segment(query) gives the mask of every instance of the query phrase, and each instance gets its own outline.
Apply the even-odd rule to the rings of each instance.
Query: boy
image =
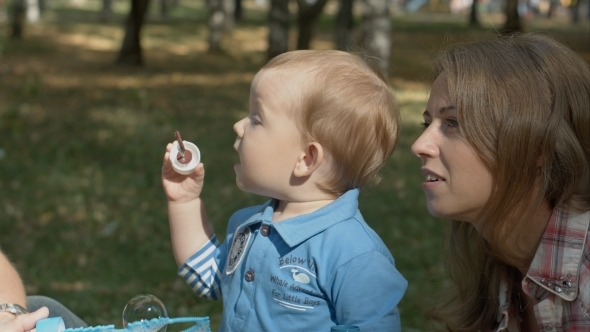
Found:
[[[395,268],[393,259],[383,242],[364,221],[358,209],[358,189],[371,181],[390,156],[396,143],[399,117],[396,102],[388,85],[358,57],[341,51],[294,51],[275,57],[257,73],[252,81],[248,116],[233,125],[237,136],[234,146],[241,160],[234,166],[237,185],[242,190],[273,198],[267,203],[237,211],[230,219],[225,241],[219,244],[207,219],[200,196],[204,177],[204,167],[200,163],[190,176],[174,173],[169,160],[170,143],[164,157],[163,184],[168,200],[169,219],[174,253],[181,275],[199,296],[215,299],[223,298],[224,307],[220,331],[329,331],[331,326],[339,324],[356,325],[363,331],[400,331],[400,321],[397,306],[407,287],[407,282]]]

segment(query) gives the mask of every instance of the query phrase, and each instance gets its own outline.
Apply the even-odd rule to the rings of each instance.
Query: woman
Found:
[[[504,37],[455,46],[442,52],[436,60],[434,85],[424,115],[424,132],[412,146],[412,152],[422,160],[422,171],[427,179],[423,184],[429,211],[433,215],[453,220],[447,246],[446,268],[453,284],[429,315],[452,331],[590,331],[590,159],[590,70],[588,64],[566,47],[546,37],[527,35],[516,37]]]
[[[24,305],[26,301],[24,286],[16,270],[9,261],[4,254],[0,251],[0,332],[21,332],[28,331],[34,328],[37,320],[47,317],[49,313],[47,308],[43,307],[32,313],[28,313],[20,315],[13,314],[10,310],[2,309],[6,303],[11,303],[12,306],[16,306],[22,308],[18,303]]]
[[[47,318],[49,314],[49,310],[45,307],[43,307],[34,312],[24,314],[16,316],[0,321],[0,332],[24,332],[32,330],[35,328],[37,321],[43,318]]]
[[[42,318],[59,316],[63,318],[66,327],[70,328],[83,327],[87,327],[87,324],[60,303],[50,298],[43,296],[26,296],[23,283],[17,271],[1,250],[0,253],[0,332],[23,332],[31,330],[35,327],[37,321]],[[27,308],[22,306],[26,304]]]

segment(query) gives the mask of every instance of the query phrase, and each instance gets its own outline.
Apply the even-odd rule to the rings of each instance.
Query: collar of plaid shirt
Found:
[[[590,257],[590,241],[588,237],[590,222],[590,211],[581,214],[555,209],[550,219],[526,277],[522,280],[522,288],[525,293],[540,302],[547,298],[551,294],[555,296],[555,301],[559,298],[568,302],[574,301],[578,297],[581,287],[583,293],[590,293],[590,261],[585,256]],[[504,283],[500,290],[500,327],[497,331],[507,330],[511,331],[509,319],[510,313],[514,314],[516,310],[510,310],[510,293]],[[590,314],[581,305],[573,310],[583,310],[582,315],[588,315],[588,326],[590,326]],[[561,312],[553,318],[566,319],[563,315],[576,315],[575,313]],[[517,317],[510,317],[511,321]]]
[[[528,282],[532,280],[541,288],[553,293],[567,301],[572,301],[577,297],[579,289],[578,284],[580,280],[581,264],[584,252],[587,248],[586,242],[590,221],[590,210],[582,214],[569,213],[559,209],[555,209],[551,217],[528,272],[523,282],[524,292],[540,301],[539,296],[543,291],[529,285]]]

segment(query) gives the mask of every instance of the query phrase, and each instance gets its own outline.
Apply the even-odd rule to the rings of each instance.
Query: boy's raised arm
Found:
[[[207,219],[204,205],[201,199],[198,198],[192,201],[180,203],[168,201],[168,212],[173,251],[177,265],[180,266],[203,246],[214,234],[213,230]]]
[[[214,234],[213,230],[207,219],[204,206],[200,196],[202,190],[205,172],[203,164],[199,164],[191,174],[187,175],[182,175],[175,172],[171,164],[169,157],[172,144],[168,144],[164,157],[164,161],[162,169],[162,184],[168,200],[168,212],[172,244],[174,255],[178,266],[182,265],[187,259],[201,248]]]

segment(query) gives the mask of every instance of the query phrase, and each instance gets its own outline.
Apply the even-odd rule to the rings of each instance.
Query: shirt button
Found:
[[[533,289],[535,289],[536,285],[535,283],[531,282],[528,283],[528,288]]]
[[[551,325],[547,325],[545,328],[546,331],[549,331],[553,330],[553,326]]]
[[[250,282],[254,280],[255,276],[254,272],[250,270],[245,273],[245,280],[248,282]]]
[[[270,231],[270,226],[266,225],[262,225],[260,229],[260,234],[265,237],[269,235]]]

